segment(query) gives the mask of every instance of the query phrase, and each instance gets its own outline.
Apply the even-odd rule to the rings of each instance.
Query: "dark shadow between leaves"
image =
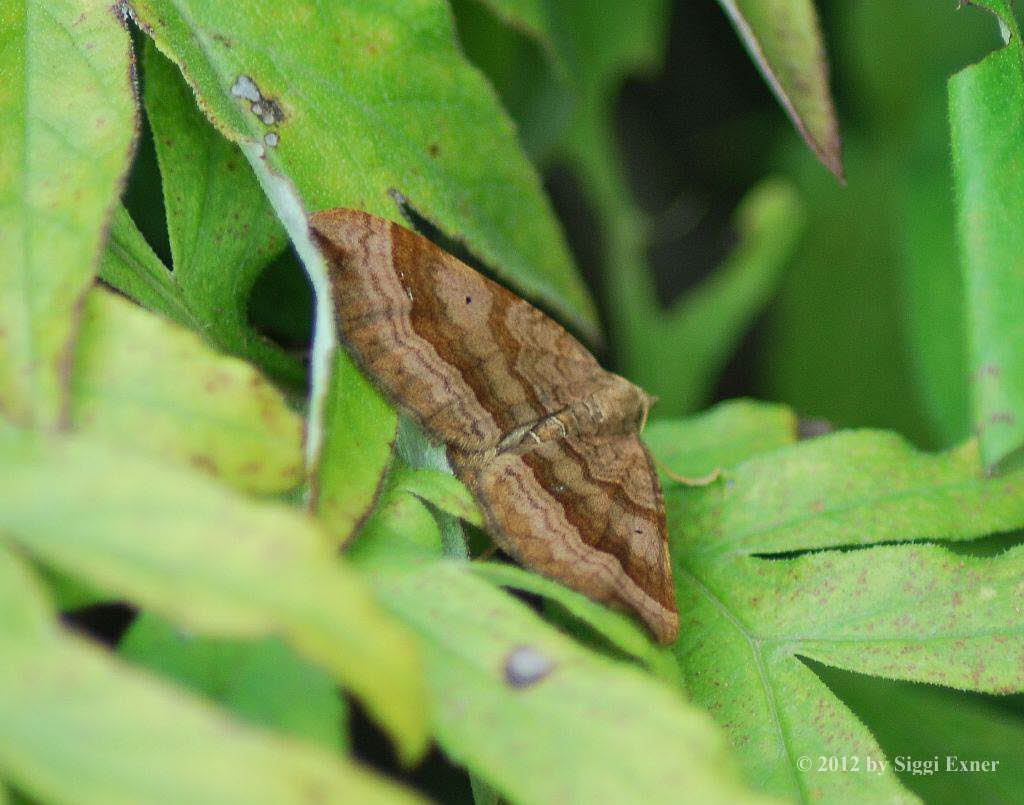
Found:
[[[61,614],[60,619],[64,625],[89,637],[111,648],[115,648],[138,613],[137,609],[124,602],[112,602],[87,606]]]
[[[137,148],[127,179],[121,201],[150,247],[168,269],[173,271],[171,251],[162,188],[162,179],[157,160],[152,133],[144,107],[139,104],[140,130]]]
[[[768,145],[787,124],[727,19],[718,7],[676,2],[672,12],[663,70],[653,78],[630,78],[623,83],[615,108],[614,126],[625,175],[637,204],[652,216],[652,231],[646,253],[659,301],[666,308],[713,273],[736,245],[737,236],[731,225],[734,211],[744,195],[764,174],[765,152],[745,147],[753,123],[764,135],[760,140]]]
[[[961,541],[926,539],[901,541],[897,540],[880,541],[862,544],[853,544],[775,553],[751,553],[750,557],[767,561],[787,561],[807,555],[829,552],[848,553],[882,547],[909,545],[935,545],[944,548],[957,555],[985,558],[995,556],[1024,543],[1024,532],[1020,530],[971,540]]]
[[[543,174],[544,186],[566,238],[569,249],[586,285],[590,289],[595,300],[603,332],[614,339],[607,326],[610,301],[605,290],[607,244],[599,223],[598,214],[590,202],[575,171],[565,164],[556,161]],[[605,364],[609,355],[614,353],[611,342],[606,342],[601,351],[594,354]]]
[[[293,248],[287,248],[264,268],[254,283],[249,296],[247,311],[248,323],[257,332],[288,352],[308,363],[308,352],[312,337],[314,306],[313,290],[307,274]]]
[[[370,767],[430,797],[433,801],[461,805],[472,805],[474,801],[467,773],[447,757],[435,744],[421,762],[411,770],[403,768],[394,752],[393,745],[387,736],[367,714],[358,700],[350,696],[346,696],[349,715],[348,732],[353,756]]]

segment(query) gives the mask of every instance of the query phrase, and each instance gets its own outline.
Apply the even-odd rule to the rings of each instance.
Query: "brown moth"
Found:
[[[364,371],[392,402],[416,419],[428,433],[445,444],[453,469],[475,496],[486,517],[489,532],[501,548],[528,567],[600,601],[635,612],[662,644],[677,639],[678,621],[667,543],[666,520],[659,482],[648,453],[637,436],[653,400],[642,389],[605,370],[573,336],[534,307],[413,232],[384,219],[349,209],[316,212],[310,219],[311,233],[327,260],[339,337]]]

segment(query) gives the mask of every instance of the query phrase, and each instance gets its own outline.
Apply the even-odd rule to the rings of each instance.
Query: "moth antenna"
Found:
[[[701,487],[709,485],[719,479],[722,473],[721,467],[717,467],[711,472],[703,476],[693,477],[689,477],[678,474],[673,471],[662,461],[655,457],[654,460],[659,470],[671,480],[682,485],[693,487]]]

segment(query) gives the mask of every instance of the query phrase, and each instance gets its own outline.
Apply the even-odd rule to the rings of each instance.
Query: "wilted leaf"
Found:
[[[0,174],[0,412],[24,424],[53,426],[61,419],[66,403],[65,370],[76,321],[76,308],[95,271],[104,225],[115,203],[121,179],[129,164],[135,121],[129,37],[110,3],[93,0],[6,0],[0,7],[0,134],[4,154]]]
[[[183,803],[308,803],[312,799],[324,802],[414,802],[413,796],[330,753],[242,724],[184,692],[120,663],[99,648],[60,630],[41,590],[25,564],[0,545],[0,682],[0,775],[39,800],[102,805],[113,802]]]
[[[986,469],[1019,467],[1024,451],[1024,320],[1020,315],[1024,289],[1024,224],[1017,212],[1024,203],[1024,48],[1010,2],[1005,0],[979,0],[975,3],[997,14],[1007,45],[949,79],[951,135],[958,197],[959,229],[964,268],[974,405],[974,427],[979,434]]]
[[[302,476],[302,419],[287,407],[281,395],[246,363],[213,352],[196,336],[109,293],[97,290],[86,297],[72,378],[71,421],[76,427],[128,448],[136,448],[208,472],[241,489],[262,493],[283,492],[297,485]]]
[[[0,431],[0,473],[4,477],[5,505],[0,508],[0,529],[41,559],[207,636],[252,638],[278,634],[303,655],[329,669],[336,678],[364,699],[370,711],[391,730],[405,759],[415,757],[424,749],[425,730],[418,648],[409,634],[379,611],[357,577],[336,561],[326,536],[306,517],[282,506],[257,503],[232,494],[201,474],[175,469],[86,438],[47,441],[9,430]]]

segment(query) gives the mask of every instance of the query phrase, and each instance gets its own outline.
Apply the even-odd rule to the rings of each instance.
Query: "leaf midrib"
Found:
[[[795,770],[794,751],[783,723],[775,692],[770,684],[762,653],[762,647],[766,641],[752,633],[745,624],[730,608],[723,599],[718,596],[694,573],[688,568],[681,564],[677,567],[688,577],[695,586],[747,640],[758,671],[758,675],[772,716],[772,720],[789,761],[787,765],[793,782],[803,801],[810,801],[802,780]]]

